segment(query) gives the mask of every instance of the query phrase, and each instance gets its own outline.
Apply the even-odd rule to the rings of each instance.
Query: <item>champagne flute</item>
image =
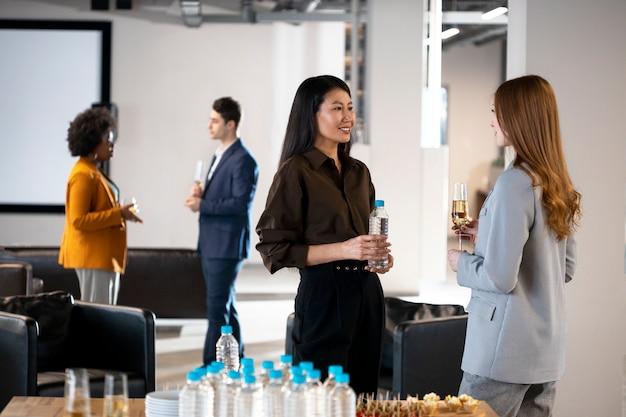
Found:
[[[194,182],[198,185],[200,186],[202,183],[203,160],[198,160],[196,164],[196,166],[194,178]]]
[[[471,222],[468,216],[468,209],[469,211],[467,196],[467,185],[464,183],[454,183],[454,189],[451,214],[453,223],[459,230],[459,250],[463,250],[461,228]]]

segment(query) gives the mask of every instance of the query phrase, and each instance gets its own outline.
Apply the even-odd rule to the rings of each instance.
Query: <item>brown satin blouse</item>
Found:
[[[281,165],[273,180],[268,196],[265,209],[257,225],[256,230],[260,240],[256,247],[260,253],[267,268],[272,273],[284,267],[306,268],[306,258],[309,245],[335,243],[368,233],[368,223],[369,215],[374,205],[375,194],[368,168],[361,161],[348,157],[342,164],[342,174],[338,171],[333,160],[315,147],[305,153],[291,157]]]

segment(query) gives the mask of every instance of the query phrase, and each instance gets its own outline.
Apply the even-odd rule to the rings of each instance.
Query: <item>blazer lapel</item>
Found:
[[[206,192],[206,191],[212,182],[216,177],[221,169],[227,162],[227,160],[231,157],[235,150],[242,146],[241,144],[241,140],[238,138],[224,153],[221,158],[210,180],[207,181],[204,191],[203,196]]]

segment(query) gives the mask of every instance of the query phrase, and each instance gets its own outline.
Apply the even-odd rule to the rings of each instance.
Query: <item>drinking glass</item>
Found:
[[[203,160],[198,160],[196,164],[196,167],[194,177],[194,181],[197,185],[201,185],[203,183],[202,182]]]
[[[82,368],[68,368],[65,372],[65,383],[64,396],[65,398],[64,417],[90,417],[91,412],[90,403],[89,379],[86,369]]]
[[[468,214],[467,185],[464,183],[454,183],[454,188],[451,215],[452,221],[459,230],[459,250],[462,250],[462,237],[461,228],[470,223],[470,220]]]
[[[128,417],[129,413],[129,404],[128,395],[127,376],[125,373],[117,372],[107,372],[105,375],[104,396],[103,411],[103,417]]]

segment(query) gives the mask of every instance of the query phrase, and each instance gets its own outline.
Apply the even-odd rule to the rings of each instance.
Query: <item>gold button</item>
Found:
[[[339,270],[340,270],[340,266],[336,266],[336,269]]]
[[[354,266],[356,267],[353,267],[353,270],[356,271],[358,270],[358,267]]]
[[[347,271],[349,271],[349,267],[347,266],[343,268]]]

